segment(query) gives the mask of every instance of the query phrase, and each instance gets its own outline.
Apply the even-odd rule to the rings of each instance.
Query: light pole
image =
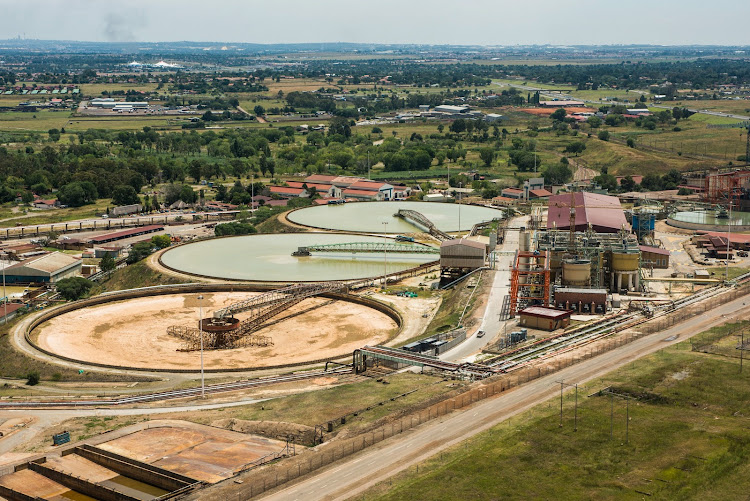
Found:
[[[461,205],[460,200],[461,202],[462,194],[460,190],[458,193],[459,200],[458,203],[458,231],[460,237],[461,227]],[[462,183],[458,183],[459,190],[463,189],[462,188]]]
[[[199,306],[199,322],[200,344],[200,354],[201,376],[201,397],[205,399],[205,390],[204,367],[204,345],[203,340],[202,317],[202,304],[203,296],[198,294],[197,298]]]
[[[7,325],[7,296],[6,289],[5,268],[6,264],[5,259],[7,257],[7,253],[4,253],[3,256],[2,268],[3,288],[3,294],[4,300],[3,298],[4,312],[3,323]]]
[[[387,237],[387,228],[388,222],[386,221],[381,222],[384,226],[384,268],[383,287],[384,291],[387,284],[387,242],[388,244]]]
[[[726,265],[726,271],[725,280],[728,281],[729,269],[729,264],[730,254],[729,256],[730,248],[731,235],[732,215],[732,199],[730,194],[729,211],[729,216],[727,228],[728,228],[727,242]]]

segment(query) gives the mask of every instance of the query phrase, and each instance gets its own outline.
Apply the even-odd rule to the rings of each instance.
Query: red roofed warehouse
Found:
[[[575,210],[575,231],[587,231],[589,224],[596,233],[617,233],[623,226],[629,230],[630,226],[627,222],[619,200],[617,197],[585,192],[578,192],[570,194],[553,195],[549,198],[547,224],[548,229],[555,228],[565,230],[570,230],[571,204]]]
[[[100,244],[146,234],[163,230],[165,226],[159,225],[150,225],[148,226],[144,226],[98,236],[91,238],[90,241],[95,244]]]

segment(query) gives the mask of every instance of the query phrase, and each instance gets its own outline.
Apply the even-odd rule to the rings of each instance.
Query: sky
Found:
[[[750,45],[750,0],[725,0],[717,4],[700,0],[538,0],[529,2],[498,0],[274,0],[45,0],[31,2],[0,0],[0,39],[18,37],[53,40],[115,41],[157,42],[162,41],[193,41],[271,43],[339,42],[417,44],[525,45],[529,44],[584,45],[629,44],[680,45]]]

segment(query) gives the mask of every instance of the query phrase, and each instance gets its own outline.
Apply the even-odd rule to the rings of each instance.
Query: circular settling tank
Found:
[[[382,276],[387,262],[387,273],[394,273],[408,269],[439,259],[438,254],[411,254],[381,253],[321,252],[305,257],[292,256],[292,252],[303,246],[364,242],[384,243],[384,238],[356,235],[316,233],[299,233],[295,234],[270,234],[242,236],[209,240],[178,246],[165,252],[160,259],[162,264],[177,271],[214,278],[235,280],[291,282],[345,280]]]
[[[305,208],[291,212],[287,217],[293,223],[311,227],[345,231],[373,233],[383,233],[385,228],[388,233],[411,233],[423,230],[406,220],[393,216],[401,209],[412,210],[423,214],[439,229],[446,232],[468,231],[474,224],[502,217],[503,211],[486,207],[467,205],[460,205],[460,217],[461,225],[459,229],[459,204],[426,202],[357,202],[338,205],[327,205]],[[387,225],[381,224],[388,221]]]
[[[719,211],[712,210],[706,211],[684,211],[675,213],[671,218],[677,221],[695,224],[700,224],[710,226],[750,226],[750,213],[737,211],[732,211],[731,218],[727,217],[719,217]]]
[[[170,294],[130,299],[81,308],[61,314],[45,322],[32,331],[31,336],[43,350],[83,362],[146,369],[171,370],[200,370],[199,352],[184,350],[184,341],[167,333],[169,326],[198,327],[199,305],[203,307],[204,318],[211,316],[214,311],[259,294],[251,292],[203,292],[201,302],[197,300],[198,293]],[[341,300],[313,297],[304,300],[269,321],[254,334],[271,338],[272,345],[204,351],[205,368],[212,371],[260,368],[302,363],[340,356],[364,345],[384,343],[399,330],[396,322],[386,314],[368,306]],[[248,312],[237,314],[240,321],[248,317]]]

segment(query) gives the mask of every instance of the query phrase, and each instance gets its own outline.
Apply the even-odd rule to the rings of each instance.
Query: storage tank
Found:
[[[612,252],[611,269],[615,272],[628,272],[637,271],[639,266],[639,253],[630,253]]]
[[[589,260],[581,259],[568,259],[562,261],[562,284],[568,286],[586,286],[590,284],[591,280],[591,263]]]

